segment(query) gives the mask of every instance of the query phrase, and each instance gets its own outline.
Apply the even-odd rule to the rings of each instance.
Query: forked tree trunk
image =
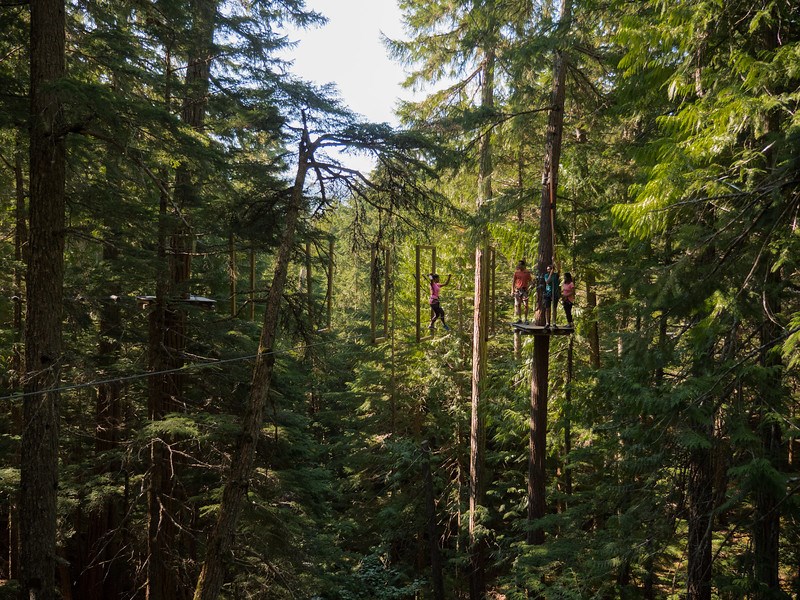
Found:
[[[489,260],[488,233],[484,227],[480,235],[480,243],[475,252],[475,264],[473,332],[470,455],[469,515],[470,600],[482,600],[485,595],[485,543],[477,537],[477,514],[483,501],[483,468],[485,440],[483,396],[486,372],[489,300]],[[479,214],[492,196],[492,175],[491,132],[487,131],[481,140],[479,174],[479,190],[477,208]],[[490,110],[494,104],[494,83],[495,51],[491,48],[485,51],[483,70],[482,107]]]
[[[546,515],[546,474],[545,469],[550,336],[541,335],[534,338],[534,354],[531,387],[530,428],[529,442],[530,448],[528,482],[528,528],[527,541],[531,544],[544,544],[544,530],[534,523]],[[546,140],[541,199],[539,248],[537,260],[537,269],[540,274],[546,272],[546,267],[554,261],[553,220],[556,213],[556,194],[558,187],[558,171],[562,142],[565,89],[566,59],[562,50],[557,50],[554,59],[554,86],[552,92]],[[571,0],[562,0],[560,28],[568,27],[571,16]],[[546,318],[541,296],[537,295],[535,325],[545,326]]]
[[[32,600],[49,600],[55,598],[56,542],[56,506],[58,483],[59,415],[59,393],[53,389],[58,387],[62,357],[62,301],[64,272],[66,148],[61,99],[54,83],[65,76],[65,5],[63,0],[30,0],[30,71],[30,224],[27,272],[27,310],[25,328],[25,366],[26,374],[21,451],[20,514],[20,573],[21,595]]]
[[[289,205],[284,218],[285,225],[268,295],[259,348],[251,384],[247,408],[224,488],[216,523],[208,541],[205,559],[194,593],[194,600],[215,600],[224,582],[224,562],[230,549],[240,514],[243,507],[254,465],[256,450],[263,419],[264,406],[269,395],[275,358],[273,353],[281,304],[281,299],[285,288],[295,235],[303,203],[303,191],[306,175],[314,151],[305,132],[299,150],[298,167]]]

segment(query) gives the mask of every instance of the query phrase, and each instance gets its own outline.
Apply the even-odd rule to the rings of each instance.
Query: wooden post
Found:
[[[565,462],[564,466],[565,478],[565,490],[567,497],[567,502],[572,494],[572,475],[569,463],[569,455],[571,451],[571,429],[572,407],[573,368],[574,358],[573,348],[574,344],[574,336],[570,336],[569,341],[567,357],[567,367],[565,391],[565,423],[564,428]]]
[[[416,339],[417,343],[432,336],[421,337],[421,283],[422,279],[420,253],[421,250],[431,250],[431,273],[436,273],[436,247],[429,245],[418,245],[416,247],[416,273],[415,277],[416,281]]]
[[[416,245],[415,260],[415,302],[416,316],[415,320],[416,326],[416,330],[415,337],[417,342],[420,342],[421,338],[421,332],[420,321],[421,317],[420,294],[421,288],[420,255],[420,245]]]
[[[436,513],[434,487],[431,471],[431,452],[430,443],[426,440],[421,443],[422,455],[422,466],[423,484],[425,492],[425,504],[427,531],[433,589],[433,600],[444,600],[445,596],[444,589],[444,583],[441,554],[438,544],[438,535],[436,521]]]
[[[385,275],[384,288],[383,319],[384,338],[388,336],[389,324],[389,304],[390,298],[389,291],[391,283],[392,270],[390,249],[386,248],[384,251],[384,271]]]
[[[255,321],[255,251],[251,247],[249,254],[249,272],[250,286],[249,290],[250,312],[250,319]]]
[[[370,274],[371,283],[371,309],[370,313],[371,331],[371,341],[373,344],[379,341],[385,340],[388,336],[389,322],[389,290],[391,273],[390,254],[389,249],[384,248],[382,252],[378,249],[377,245],[373,245],[371,253],[371,265]],[[378,273],[378,258],[382,258],[384,269],[384,276],[383,280],[384,286],[382,297],[383,306],[382,309],[382,322],[379,331],[378,326],[377,306],[378,298],[378,291],[380,280]]]
[[[329,252],[327,274],[327,287],[326,296],[327,316],[326,321],[327,329],[331,329],[332,319],[332,300],[333,282],[335,241],[332,236],[329,241]]]
[[[237,275],[236,258],[234,234],[230,232],[229,239],[229,267],[230,289],[230,305],[231,317],[235,317],[237,313],[237,302],[236,297],[237,289]]]
[[[311,252],[311,241],[307,239],[305,247],[306,284],[306,294],[309,325],[313,328],[314,319],[313,308],[313,286],[312,277]]]
[[[490,332],[493,336],[496,332],[496,248],[490,247],[489,251],[490,263],[490,269],[489,273],[490,277],[490,312],[491,310],[489,327],[487,328],[487,332]]]
[[[376,323],[376,309],[377,299],[376,299],[378,283],[377,264],[377,244],[372,244],[371,249],[370,276],[370,340],[372,344],[376,344],[376,332],[377,328]]]

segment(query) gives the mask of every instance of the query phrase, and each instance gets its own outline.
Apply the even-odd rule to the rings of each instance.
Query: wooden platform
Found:
[[[574,326],[566,325],[559,325],[548,327],[531,324],[519,323],[510,323],[515,332],[528,335],[539,335],[543,336],[552,335],[569,335],[574,333]]]

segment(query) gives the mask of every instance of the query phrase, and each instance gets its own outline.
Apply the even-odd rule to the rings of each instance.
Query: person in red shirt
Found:
[[[529,290],[532,280],[532,275],[526,268],[526,264],[524,260],[520,260],[513,275],[512,286],[512,295],[514,299],[514,313],[517,318],[516,323],[521,323],[521,310],[524,304],[524,322],[528,323],[528,314],[529,306],[528,302],[529,294]]]

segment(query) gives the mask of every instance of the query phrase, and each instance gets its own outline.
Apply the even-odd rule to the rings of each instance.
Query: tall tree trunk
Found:
[[[587,311],[589,319],[588,333],[590,353],[590,362],[593,368],[600,369],[601,365],[599,331],[597,308],[596,277],[594,270],[590,269],[586,271],[586,281]]]
[[[531,544],[544,544],[544,530],[533,523],[546,515],[546,503],[545,499],[546,479],[545,469],[550,336],[544,335],[534,337],[534,354],[531,387],[530,425],[529,444],[530,448],[528,482],[528,528],[527,541]],[[540,274],[546,272],[546,267],[554,261],[553,220],[556,213],[556,194],[558,186],[558,171],[562,141],[565,94],[566,57],[560,48],[554,55],[554,79],[546,138],[545,155],[542,182],[539,249],[537,260],[537,269]],[[568,27],[571,16],[571,0],[561,0],[560,29]],[[541,298],[538,294],[534,324],[542,326],[546,323],[545,311]]]
[[[565,454],[564,467],[565,474],[564,478],[565,492],[568,497],[572,495],[572,470],[570,467],[569,460],[572,447],[571,442],[572,406],[573,373],[574,361],[574,336],[570,336],[567,357],[567,370],[565,390],[565,401],[564,450]]]
[[[126,572],[127,566],[118,558],[121,547],[119,529],[125,509],[120,498],[113,496],[104,500],[102,505],[88,514],[84,557],[72,564],[72,580],[76,582],[75,597],[87,600],[103,600],[107,598],[118,598],[131,584]],[[112,478],[120,476],[123,466],[121,461],[116,459],[109,460],[106,453],[119,449],[124,416],[120,383],[112,381],[98,385],[96,400],[96,411],[95,452],[97,456],[96,474],[106,474]],[[98,364],[102,377],[108,377],[108,368],[113,368],[119,359],[123,327],[121,309],[116,299],[121,293],[119,282],[113,282],[101,304],[99,318]],[[110,273],[117,267],[118,249],[107,242],[103,248],[103,259],[107,262]]]
[[[166,230],[168,199],[162,193],[159,232],[159,254],[168,264],[169,273],[160,273],[157,281],[155,305],[151,314],[149,350],[151,371],[162,374],[149,378],[149,417],[154,420],[162,419],[166,414],[183,410],[183,374],[174,371],[182,366],[186,342],[186,312],[175,303],[175,298],[188,298],[191,267],[192,233],[186,218],[186,210],[198,202],[195,176],[186,160],[176,168],[174,203],[178,214],[171,215],[171,231]],[[172,441],[165,439],[151,443],[151,460],[148,496],[148,553],[146,594],[147,600],[163,600],[171,598],[188,598],[190,594],[182,577],[179,561],[186,558],[187,548],[179,538],[190,519],[182,501],[182,496],[166,446]],[[185,80],[186,94],[183,102],[181,116],[184,123],[199,132],[203,130],[209,85],[215,23],[218,0],[191,0],[193,22],[190,36]]]
[[[15,221],[14,244],[15,249],[14,258],[14,296],[13,317],[14,345],[12,353],[12,386],[17,387],[24,378],[24,364],[23,333],[24,323],[23,319],[24,275],[24,265],[26,261],[27,233],[26,196],[24,173],[24,162],[22,141],[18,135],[16,143],[14,162],[15,196]]]
[[[770,270],[766,273],[762,304],[765,310],[762,318],[760,363],[768,372],[768,380],[760,391],[761,398],[756,409],[762,444],[761,454],[775,470],[783,470],[786,457],[782,442],[781,426],[773,414],[776,408],[784,403],[784,392],[782,382],[783,372],[781,355],[775,346],[781,338],[781,329],[774,319],[781,312],[781,271]],[[773,598],[780,595],[779,564],[781,502],[786,491],[768,486],[759,486],[756,496],[756,521],[754,535],[755,578],[758,586],[757,599]],[[771,143],[787,126],[782,111],[773,107],[768,113],[766,138],[769,142],[765,154],[771,172],[777,168],[778,155],[775,144]],[[765,48],[774,53],[780,44],[780,32],[776,24],[770,20],[765,20],[761,34]]]
[[[718,409],[718,402],[704,394],[691,405],[686,407],[688,426],[694,436],[708,444],[695,444],[688,450],[688,488],[687,501],[688,505],[687,578],[687,600],[710,600],[712,589],[712,546],[714,519],[714,465],[713,461],[715,446],[714,425]],[[701,339],[693,349],[694,355],[689,374],[698,378],[710,375],[714,356],[714,339]],[[716,251],[713,244],[706,247],[698,262],[702,264],[710,264],[714,259]],[[711,229],[713,221],[710,216],[704,215],[702,219],[705,226]]]
[[[20,567],[22,596],[34,600],[55,599],[56,541],[56,505],[58,484],[59,392],[53,391],[59,384],[62,359],[62,304],[64,269],[65,215],[65,175],[66,151],[62,103],[54,83],[65,76],[65,5],[63,0],[30,0],[30,63],[30,224],[27,275],[27,311],[25,323],[25,365],[26,373],[21,452],[20,535]]]
[[[23,299],[25,295],[24,276],[27,242],[27,222],[24,157],[21,136],[19,132],[16,142],[14,162],[15,192],[15,250],[13,312],[12,326],[13,330],[13,341],[10,383],[12,389],[18,390],[24,379],[24,358],[23,335],[24,326]],[[5,576],[9,579],[17,579],[19,575],[19,520],[18,505],[19,499],[15,493],[8,501],[7,512],[4,516],[8,535],[6,539],[7,546],[3,546],[4,558],[7,562]],[[22,404],[18,401],[11,401],[11,427],[14,435],[20,435],[22,430]],[[18,450],[14,457],[14,465],[19,466],[20,457]]]
[[[269,394],[275,358],[273,353],[282,297],[285,288],[295,235],[303,203],[303,187],[314,148],[309,141],[308,134],[304,131],[299,150],[297,171],[289,206],[284,218],[285,225],[268,295],[257,358],[253,374],[247,408],[224,488],[216,523],[208,541],[205,559],[194,593],[194,600],[216,600],[223,583],[224,561],[230,549],[252,474],[259,434],[262,425],[264,406]]]
[[[697,448],[690,451],[689,464],[689,477],[688,500],[689,507],[688,532],[687,600],[711,600],[712,541],[712,520],[714,499],[713,492],[713,470],[711,449],[706,448]],[[697,433],[707,439],[711,438],[711,427],[699,424],[693,427]]]
[[[768,382],[761,386],[761,399],[757,403],[758,425],[761,441],[761,453],[773,468],[779,470],[783,468],[785,460],[780,423],[772,416],[775,408],[783,403],[782,374],[782,362],[776,344],[781,334],[779,326],[771,320],[771,316],[780,312],[780,302],[776,290],[780,280],[779,273],[770,272],[767,276],[767,287],[764,302],[770,314],[764,316],[761,331],[761,366],[769,372]],[[755,522],[753,536],[756,583],[758,587],[755,597],[759,599],[775,598],[780,590],[779,569],[780,520],[781,516],[780,502],[784,495],[784,490],[766,485],[761,485],[757,487],[756,498]]]
[[[429,546],[433,600],[445,600],[441,554],[438,543],[438,533],[436,523],[436,517],[435,496],[430,464],[431,450],[429,442],[424,440],[421,447],[423,454],[422,468],[423,472],[423,483],[425,491],[425,504],[428,542]]]
[[[477,537],[477,514],[483,501],[483,468],[485,440],[484,427],[484,409],[482,401],[486,371],[488,322],[489,268],[488,233],[484,227],[480,233],[480,242],[475,253],[475,264],[472,367],[470,458],[469,511],[470,600],[483,600],[485,593],[485,543]],[[478,214],[492,197],[492,164],[491,131],[487,131],[481,140],[477,208]],[[494,107],[494,82],[495,52],[492,48],[485,51],[483,69],[482,107],[488,109]]]

